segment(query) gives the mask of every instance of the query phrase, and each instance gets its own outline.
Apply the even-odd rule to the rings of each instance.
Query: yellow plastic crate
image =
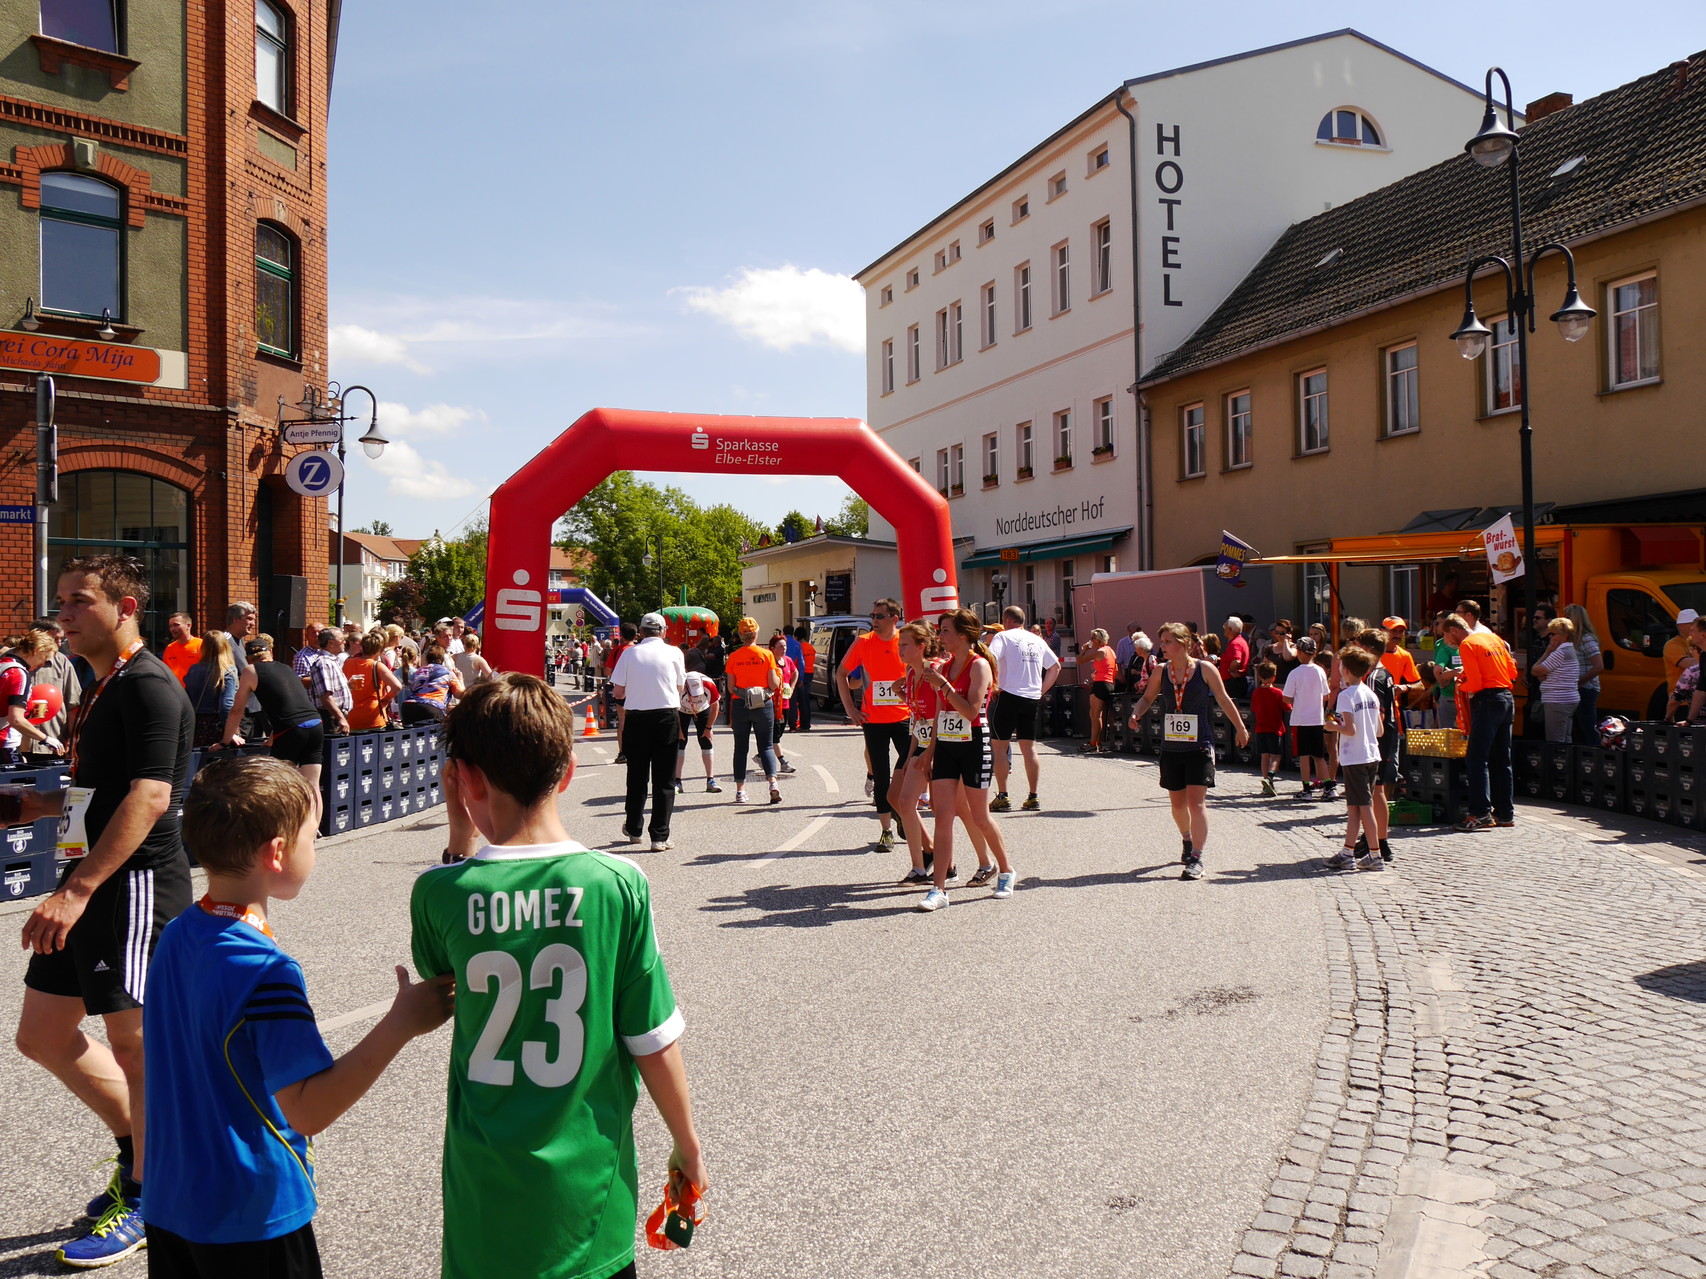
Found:
[[[1439,758],[1465,758],[1467,753],[1467,739],[1465,733],[1453,728],[1443,729],[1408,729],[1405,740],[1408,751],[1411,755]]]

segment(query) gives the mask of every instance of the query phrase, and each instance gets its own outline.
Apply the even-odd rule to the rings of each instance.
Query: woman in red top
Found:
[[[897,630],[898,651],[907,668],[904,679],[905,701],[909,715],[910,753],[890,785],[889,804],[899,818],[910,856],[911,868],[899,882],[902,886],[920,886],[931,882],[928,867],[933,855],[931,840],[919,810],[920,801],[929,786],[938,699],[927,678],[935,671],[939,644],[927,622],[915,621],[903,625]]]
[[[1082,749],[1085,753],[1096,753],[1104,749],[1102,743],[1104,720],[1113,705],[1114,692],[1119,673],[1117,656],[1108,643],[1109,635],[1103,628],[1096,628],[1090,633],[1089,642],[1081,661],[1088,660],[1092,665],[1089,724],[1090,740]]]

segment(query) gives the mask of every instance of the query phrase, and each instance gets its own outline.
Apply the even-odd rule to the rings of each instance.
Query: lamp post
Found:
[[[663,550],[664,539],[661,531],[657,536],[657,550],[655,561],[658,572],[658,589],[661,609],[667,602],[664,591]],[[650,568],[654,562],[654,558],[649,549],[642,557],[642,564]]]
[[[357,440],[368,458],[377,461],[390,441],[377,426],[377,399],[373,392],[362,384],[344,388],[335,382],[329,382],[327,400],[321,401],[317,387],[307,386],[305,399],[292,407],[304,413],[303,417],[289,420],[289,424],[298,423],[333,424],[337,426],[337,455],[340,465],[338,491],[337,543],[334,562],[337,572],[337,621],[341,629],[345,622],[345,568],[344,553],[345,470],[343,464],[346,454],[343,426],[356,418],[344,413],[345,401],[350,393],[361,392],[369,397],[371,409],[367,431]],[[281,395],[279,402],[281,424],[288,424],[282,413],[286,407]]]
[[[1575,257],[1565,245],[1550,242],[1539,246],[1525,262],[1520,186],[1520,136],[1515,132],[1511,85],[1503,69],[1495,66],[1486,72],[1484,117],[1479,131],[1464,146],[1474,163],[1486,168],[1506,167],[1512,231],[1512,255],[1509,260],[1495,255],[1476,257],[1469,262],[1465,276],[1465,314],[1452,339],[1465,359],[1474,360],[1485,352],[1492,333],[1477,317],[1473,301],[1474,278],[1482,267],[1496,265],[1502,270],[1506,285],[1507,322],[1516,335],[1520,418],[1519,428],[1524,548],[1524,591],[1528,670],[1533,670],[1535,642],[1533,624],[1537,608],[1537,570],[1533,484],[1532,433],[1529,404],[1528,335],[1535,330],[1534,266],[1549,252],[1555,252],[1567,260],[1568,286],[1562,307],[1551,315],[1565,341],[1575,343],[1587,335],[1596,311],[1583,302],[1577,290]],[[1505,120],[1501,124],[1492,88],[1495,74],[1503,82]]]

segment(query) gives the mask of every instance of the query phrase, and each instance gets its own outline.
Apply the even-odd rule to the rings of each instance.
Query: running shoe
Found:
[[[1329,781],[1324,784],[1321,793],[1321,799],[1330,801],[1338,798],[1338,790],[1337,783],[1333,781]]]
[[[931,876],[927,871],[911,869],[896,883],[900,886],[908,887],[928,885],[933,882]]]
[[[1313,784],[1304,784],[1299,791],[1294,794],[1294,798],[1301,800],[1310,800],[1316,797],[1316,792]]]
[[[872,798],[874,795],[874,778],[868,774],[865,780],[864,789],[865,798]]]
[[[1012,895],[1016,884],[1016,872],[1002,872],[996,878],[996,884],[991,896],[997,898],[1007,898]]]
[[[1272,777],[1263,777],[1261,784],[1261,795],[1264,797],[1277,797],[1277,791]]]
[[[1181,853],[1180,861],[1182,865],[1188,864],[1193,855],[1193,848],[1188,840],[1184,842]]]
[[[974,888],[983,886],[996,877],[997,871],[996,867],[980,865],[967,882],[967,886]]]
[[[1384,871],[1386,867],[1386,862],[1376,850],[1359,858],[1357,864],[1361,871]]]
[[[625,764],[627,761],[627,756],[623,753],[619,753],[615,758],[614,763],[619,764]]]
[[[1036,793],[1031,793],[1021,804],[1022,811],[1040,811],[1040,803]]]
[[[1356,865],[1357,859],[1354,850],[1341,848],[1338,852],[1325,859],[1323,865],[1326,870],[1334,872],[1341,872],[1350,870]]]
[[[623,842],[630,843],[638,842],[641,838],[641,832],[624,830],[622,833]]]
[[[933,912],[945,908],[949,905],[949,899],[946,893],[940,889],[932,887],[920,901],[917,909],[926,912]]]
[[[737,786],[733,801],[736,804],[748,804],[749,800],[745,788]]]
[[[960,873],[957,868],[957,866],[951,865],[946,876],[946,882],[951,884],[959,881],[960,877]]]
[[[1180,879],[1188,881],[1200,880],[1205,876],[1201,856],[1194,853],[1184,860],[1184,867]]]
[[[1467,816],[1454,826],[1455,830],[1462,833],[1472,833],[1490,830],[1496,828],[1496,822],[1490,814],[1486,814],[1479,816]]]
[[[882,830],[876,843],[879,850],[886,852],[893,851],[896,843],[892,830]]]
[[[675,783],[675,792],[678,794],[684,794],[685,792],[684,782],[678,778]]]
[[[90,1218],[99,1219],[117,1202],[123,1198],[123,1169],[115,1155],[101,1162],[113,1165],[113,1169],[109,1182],[102,1192],[88,1203],[85,1214]]]
[[[780,791],[773,783],[770,788],[770,794],[769,803],[774,805],[782,803],[782,796]]]
[[[721,793],[722,789],[717,783],[714,778],[707,778],[705,786],[705,792],[713,794]]]
[[[1499,828],[1513,828],[1516,824],[1513,817],[1505,819],[1499,819],[1495,818],[1494,825]]]
[[[88,1235],[68,1243],[57,1252],[58,1261],[73,1268],[96,1268],[114,1264],[146,1246],[145,1224],[138,1206],[128,1201],[114,1201],[98,1219]]]
[[[653,852],[660,852],[669,851],[672,847],[671,841],[665,840],[654,840],[651,842],[650,849]]]
[[[1011,802],[1006,792],[998,792],[990,801],[990,812],[1006,812],[1011,810]]]
[[[779,762],[779,772],[782,774],[794,774],[797,770],[786,760],[784,759]]]

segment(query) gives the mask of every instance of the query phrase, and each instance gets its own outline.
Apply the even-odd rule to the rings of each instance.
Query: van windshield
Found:
[[[1686,608],[1695,610],[1699,614],[1706,616],[1706,581],[1668,584],[1662,588],[1664,593],[1680,610]]]

